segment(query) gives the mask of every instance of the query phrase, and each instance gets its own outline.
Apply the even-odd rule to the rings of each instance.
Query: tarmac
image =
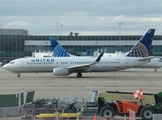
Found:
[[[97,90],[98,92],[111,91],[132,92],[132,93],[140,88],[142,88],[144,93],[157,93],[161,91],[162,91],[162,69],[158,69],[157,72],[154,72],[154,69],[148,68],[150,69],[133,68],[120,71],[112,72],[107,72],[87,73],[83,73],[82,78],[78,78],[76,77],[76,73],[70,74],[72,75],[62,77],[54,76],[51,70],[51,73],[21,73],[21,77],[17,79],[17,74],[14,74],[8,71],[7,71],[0,67],[0,94],[10,94],[21,93],[24,88],[25,93],[27,91],[35,91],[35,94],[34,99],[41,98],[60,98],[67,97],[71,98],[76,97],[82,102],[83,101],[83,97],[89,98],[90,101],[91,99],[93,90]]]
[[[154,69],[147,69],[133,68],[120,71],[112,72],[87,73],[83,73],[83,74],[82,78],[78,78],[76,77],[76,73],[74,73],[68,76],[62,77],[60,77],[54,76],[52,72],[50,73],[21,73],[21,77],[17,79],[17,75],[5,70],[4,69],[0,67],[0,94],[13,94],[22,92],[22,90],[27,91],[35,91],[35,94],[34,99],[41,98],[58,98],[67,97],[71,98],[76,97],[81,101],[82,101],[84,96],[85,97],[91,98],[92,96],[92,92],[93,90],[97,90],[99,92],[103,92],[108,90],[111,91],[116,91],[116,90],[124,92],[132,92],[139,89],[140,88],[142,88],[144,93],[157,93],[161,91],[162,91],[162,69],[158,69],[157,72],[154,72]]]

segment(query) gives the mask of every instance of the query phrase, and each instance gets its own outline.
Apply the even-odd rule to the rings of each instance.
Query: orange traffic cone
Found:
[[[94,114],[94,120],[97,120],[96,114]]]

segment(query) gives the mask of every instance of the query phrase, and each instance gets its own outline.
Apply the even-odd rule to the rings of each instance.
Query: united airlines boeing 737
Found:
[[[52,48],[54,54],[52,54],[56,57],[73,57],[76,55],[73,55],[67,52],[58,42],[54,37],[50,37],[50,40]],[[134,67],[137,68],[154,68],[154,70],[155,72],[162,67],[162,59],[155,57],[157,58],[150,59],[152,60],[148,63],[138,66]],[[104,53],[104,56],[110,57],[119,56],[126,56],[127,54],[128,53],[122,54],[114,54]]]
[[[3,66],[3,68],[14,73],[17,73],[19,78],[20,77],[20,73],[36,72],[52,72],[53,70],[53,74],[57,76],[66,76],[72,73],[77,73],[78,78],[82,77],[82,73],[91,72],[105,72],[112,71],[121,70],[141,65],[149,62],[153,57],[154,56],[148,56],[152,42],[155,30],[156,29],[149,29],[144,36],[141,37],[141,38],[135,45],[128,53],[126,56],[120,56],[122,57],[117,56],[115,57],[102,57],[103,53],[102,53],[97,57],[51,57],[33,58],[35,57],[29,58],[21,58],[13,60],[9,63]]]

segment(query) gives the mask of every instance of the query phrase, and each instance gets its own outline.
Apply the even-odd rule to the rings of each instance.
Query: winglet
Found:
[[[149,56],[149,52],[152,44],[152,42],[154,35],[155,29],[150,29],[146,32],[147,33],[140,38],[140,39],[129,52],[128,51],[127,57],[148,57]]]
[[[69,57],[70,56],[66,51],[57,41],[54,37],[50,37],[51,46],[52,46],[53,53],[55,57]]]
[[[100,54],[97,58],[95,62],[95,63],[99,63],[100,60],[104,53],[103,52],[101,53]]]

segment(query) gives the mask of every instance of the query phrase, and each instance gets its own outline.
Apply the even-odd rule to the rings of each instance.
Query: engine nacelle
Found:
[[[60,67],[58,68],[54,68],[53,70],[53,74],[57,76],[66,76],[70,74],[68,69],[66,68]]]

